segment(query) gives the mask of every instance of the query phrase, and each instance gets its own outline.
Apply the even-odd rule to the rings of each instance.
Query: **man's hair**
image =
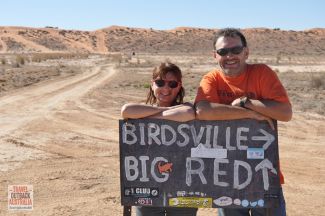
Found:
[[[226,28],[218,30],[215,34],[213,43],[213,47],[215,50],[215,45],[217,41],[220,37],[239,37],[241,41],[243,46],[246,47],[247,47],[247,42],[245,36],[241,33],[239,29],[233,28]]]

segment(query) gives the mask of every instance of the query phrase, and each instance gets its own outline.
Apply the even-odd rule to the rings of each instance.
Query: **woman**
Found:
[[[124,119],[154,118],[159,119],[172,120],[182,122],[184,122],[195,119],[195,113],[190,103],[183,104],[184,93],[184,89],[182,85],[182,73],[178,66],[168,62],[164,62],[159,65],[161,66],[154,68],[149,92],[147,97],[146,104],[140,104],[130,103],[123,106],[121,110],[121,114]],[[136,216],[143,216],[196,216],[197,208],[184,208],[162,207],[150,207],[140,206],[136,208]]]

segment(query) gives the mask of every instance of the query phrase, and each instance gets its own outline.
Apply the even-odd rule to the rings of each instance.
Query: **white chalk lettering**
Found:
[[[240,150],[245,150],[249,147],[246,146],[242,146],[241,144],[241,141],[247,141],[247,136],[242,136],[242,132],[249,132],[249,128],[242,127],[238,127],[240,128],[237,128],[237,134],[236,139],[237,137],[236,141],[237,139],[237,148]]]
[[[194,142],[194,146],[198,146],[199,145],[201,140],[203,136],[204,130],[205,128],[204,127],[200,127],[199,134],[197,135],[196,129],[194,125],[192,125],[190,126],[191,130],[192,136]]]
[[[169,178],[169,173],[167,172],[158,173],[157,168],[159,162],[168,162],[167,158],[161,157],[156,157],[152,160],[150,168],[150,174],[148,177],[147,165],[150,159],[149,156],[139,156],[138,160],[135,156],[126,156],[124,159],[124,164],[125,174],[127,181],[134,181],[138,180],[141,182],[149,182],[151,177],[155,182],[161,183],[166,182]],[[234,160],[233,164],[234,168],[233,177],[233,188],[239,190],[246,188],[251,182],[253,176],[251,166],[247,162],[238,160]],[[203,173],[205,169],[205,164],[202,158],[186,157],[186,177],[185,181],[187,186],[191,186],[193,181],[193,175],[197,175],[200,179],[202,184],[207,184],[207,180]],[[220,169],[221,164],[230,165],[229,159],[215,158],[213,166],[213,185],[224,187],[228,187],[230,186],[229,182],[225,182],[219,179],[222,176],[227,176],[227,167],[224,171]],[[254,168],[257,173],[260,169],[262,171],[264,190],[269,190],[269,170],[276,175],[277,173],[271,162],[267,159],[265,159]],[[244,170],[240,172],[240,168],[246,170],[247,175],[245,181],[240,177],[244,174]],[[141,171],[139,168],[139,162],[140,160],[141,166]]]
[[[275,139],[275,137],[273,135],[262,129],[259,129],[259,131],[264,135],[262,136],[254,136],[250,139],[257,141],[266,141],[264,145],[263,144],[263,149],[266,150],[272,143]]]
[[[206,141],[204,145],[206,148],[211,148],[211,140],[210,142],[211,137],[212,125],[206,125]]]
[[[192,124],[181,124],[176,127],[166,124],[146,123],[138,123],[138,125],[128,124],[126,123],[122,125],[122,133],[123,144],[132,145],[138,142],[141,145],[153,145],[151,144],[170,146],[176,144],[180,147],[184,147],[190,143],[195,147],[202,143],[207,148],[225,148],[228,150],[239,150],[246,151],[248,147],[248,140],[261,141],[265,141],[262,148],[265,150],[274,142],[275,138],[273,135],[262,129],[258,130],[263,135],[248,137],[248,134],[250,129],[246,127],[226,127],[222,134],[220,130],[219,126],[208,125],[197,127]],[[223,143],[218,142],[219,139],[222,140]],[[223,138],[219,136],[226,136]],[[236,134],[232,133],[233,130]]]
[[[213,139],[213,148],[223,148],[223,146],[218,145],[218,136],[219,128],[218,126],[214,126]]]
[[[189,141],[189,137],[182,129],[184,128],[185,130],[185,128],[189,130],[190,128],[191,127],[187,124],[181,124],[179,125],[177,130],[180,135],[185,139],[183,140],[185,141],[181,142],[178,140],[177,139],[177,144],[179,147],[183,147],[187,145],[188,144],[190,140]]]
[[[268,190],[269,188],[269,184],[268,169],[270,169],[272,173],[277,174],[277,172],[274,168],[272,164],[268,159],[264,159],[263,161],[258,164],[255,168],[256,173],[258,170],[262,170],[263,180],[264,190]]]
[[[141,182],[148,182],[149,180],[149,178],[147,176],[146,161],[150,160],[149,159],[149,156],[140,156],[139,159],[141,161],[142,177],[140,179]]]
[[[161,125],[161,136],[162,144],[165,145],[169,146],[170,145],[176,142],[176,132],[171,126],[167,125]],[[172,138],[168,141],[165,139],[167,138],[166,134],[166,130],[170,132],[172,134]]]
[[[192,182],[192,175],[199,175],[199,176],[201,180],[202,184],[207,184],[207,181],[204,175],[203,176],[204,165],[204,161],[200,158],[195,158],[187,157],[186,160],[186,184],[189,186],[191,186]],[[199,164],[199,168],[192,170],[192,161],[198,162]]]
[[[236,148],[235,147],[230,145],[230,136],[231,138],[230,133],[230,127],[227,127],[226,130],[226,148],[229,150],[236,150]]]
[[[239,190],[244,188],[248,185],[249,185],[252,179],[252,171],[250,165],[246,162],[244,161],[234,160],[234,184],[233,188]],[[241,166],[246,169],[247,173],[247,178],[244,182],[240,184],[239,181],[239,166]]]
[[[220,163],[224,163],[228,164],[229,162],[229,160],[227,159],[215,159],[214,162],[214,185],[219,185],[217,186],[225,187],[229,186],[229,183],[225,182],[220,182],[219,179],[219,175],[227,175],[227,172],[225,171],[221,171],[220,168]]]
[[[125,175],[127,180],[130,181],[134,181],[138,179],[139,175],[139,167],[138,169],[139,164],[138,159],[134,156],[126,156],[124,159]],[[162,177],[158,176],[156,172],[157,167],[157,163],[161,161],[165,162],[169,161],[163,157],[155,157],[151,163],[151,171],[150,169],[151,176],[155,181],[161,183],[167,181],[169,177],[169,173],[161,173]],[[149,161],[149,156],[140,156],[139,159],[141,162],[141,175],[140,182],[147,182],[150,180],[147,174],[147,161]]]
[[[133,156],[126,156],[124,161],[125,171],[126,179],[129,181],[133,181],[137,179],[139,174],[138,167],[138,160]],[[132,169],[134,173],[132,176],[131,171]],[[132,161],[132,165],[131,163]]]
[[[129,145],[135,144],[137,142],[137,138],[134,132],[135,132],[136,129],[135,125],[129,124],[124,123],[122,128],[123,134],[123,143],[125,143]],[[130,135],[132,139],[130,140],[128,140],[128,138]]]
[[[159,139],[156,137],[159,135],[160,131],[160,129],[158,125],[154,123],[149,123],[148,126],[148,143],[149,145],[153,144],[153,140],[154,140],[156,144],[160,145],[161,143]]]
[[[140,131],[140,145],[145,145],[145,135],[144,131],[145,125],[144,123],[139,123]]]
[[[162,157],[157,157],[152,161],[151,168],[151,174],[155,181],[158,182],[162,183],[163,182],[167,181],[169,177],[169,174],[167,173],[161,173],[162,176],[163,174],[163,178],[157,176],[155,172],[157,165],[157,164],[159,161],[168,162],[168,160]]]

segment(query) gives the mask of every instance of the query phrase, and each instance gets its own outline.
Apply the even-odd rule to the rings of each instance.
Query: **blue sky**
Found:
[[[0,22],[0,26],[19,26],[38,27],[53,26],[65,29],[88,30],[94,30],[114,25],[133,27],[150,28],[162,30],[171,29],[182,26],[206,28],[220,28],[225,27],[248,28],[260,27],[273,28],[278,28],[286,30],[302,30],[319,27],[320,28],[325,28],[325,0],[253,0],[220,0],[202,0],[198,1],[190,0],[164,0],[160,1],[150,0],[58,0],[49,1],[43,0],[5,0],[1,2]]]

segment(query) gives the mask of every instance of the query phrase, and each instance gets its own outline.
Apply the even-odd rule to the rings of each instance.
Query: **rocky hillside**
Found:
[[[136,52],[159,53],[174,52],[172,53],[205,54],[210,54],[212,47],[212,40],[215,29],[189,28],[184,27],[166,31],[150,29],[144,29],[114,26],[94,31],[84,31],[59,29],[51,27],[45,28],[13,27],[0,27],[0,53],[53,52],[77,52],[96,53],[119,52]],[[278,29],[253,28],[251,29],[242,29],[248,40],[249,45],[252,54],[273,55],[316,56],[324,55],[325,51],[325,28],[300,31],[285,31]]]

